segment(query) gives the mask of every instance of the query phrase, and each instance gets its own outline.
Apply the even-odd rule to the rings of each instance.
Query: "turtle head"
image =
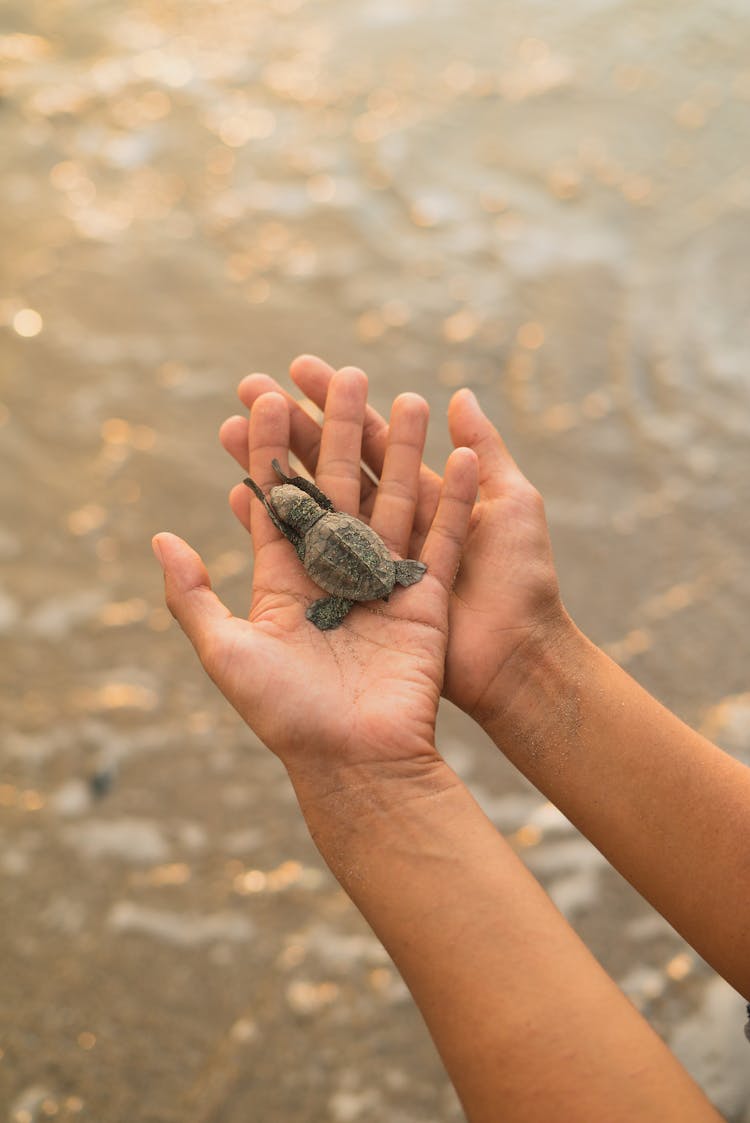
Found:
[[[312,497],[293,484],[284,484],[273,487],[270,492],[270,501],[279,519],[302,534],[306,533],[326,512]]]

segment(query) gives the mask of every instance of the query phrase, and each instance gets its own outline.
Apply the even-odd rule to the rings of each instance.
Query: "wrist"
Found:
[[[580,728],[583,690],[586,679],[586,667],[598,650],[580,631],[562,606],[556,616],[539,625],[503,666],[472,715],[497,745],[529,776],[535,760],[543,758],[549,745],[571,744]]]
[[[372,760],[356,763],[345,763],[323,770],[300,762],[287,769],[303,814],[315,843],[334,874],[346,889],[355,867],[361,868],[368,852],[374,848],[400,847],[416,828],[440,815],[439,809],[455,790],[464,788],[457,776],[434,750],[396,760]]]

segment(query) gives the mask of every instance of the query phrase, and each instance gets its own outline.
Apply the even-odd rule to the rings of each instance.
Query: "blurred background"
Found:
[[[674,710],[750,761],[748,593],[750,360],[750,13],[744,0],[687,5],[676,0],[571,0],[562,6],[515,0],[6,0],[2,13],[0,387],[3,735],[0,786],[0,1119],[154,1123],[455,1123],[462,1115],[423,1026],[389,960],[323,865],[302,824],[284,772],[210,686],[166,609],[148,539],[159,528],[179,532],[203,553],[221,596],[239,613],[246,612],[250,551],[224,500],[238,473],[216,441],[218,423],[237,410],[236,382],[254,369],[285,379],[289,361],[303,350],[367,369],[378,409],[409,387],[431,401],[430,459],[439,466],[449,448],[444,410],[455,387],[471,385],[545,498],[567,607],[581,627]],[[743,1004],[459,714],[445,707],[438,744],[598,957],[734,1123],[750,1120],[750,1082]]]

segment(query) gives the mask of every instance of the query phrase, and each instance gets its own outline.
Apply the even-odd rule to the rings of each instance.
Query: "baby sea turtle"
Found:
[[[338,627],[355,602],[387,599],[396,584],[408,586],[420,581],[427,567],[424,563],[414,560],[394,560],[384,542],[370,527],[354,516],[336,511],[330,499],[311,482],[302,477],[287,477],[275,458],[271,465],[283,483],[271,488],[267,498],[251,477],[243,480],[263,504],[273,523],[293,545],[309,576],[330,595],[317,600],[307,608],[306,616],[320,631]]]

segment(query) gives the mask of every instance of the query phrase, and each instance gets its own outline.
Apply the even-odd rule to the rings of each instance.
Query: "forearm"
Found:
[[[329,778],[323,787],[315,776],[291,776],[315,841],[336,876],[386,946],[416,999],[472,1123],[567,1121],[578,1123],[593,1121],[708,1123],[718,1118],[692,1081],[595,961],[455,776],[443,763],[414,764],[396,773],[377,766]]]
[[[599,848],[602,853],[740,993],[750,997],[750,895],[750,770],[701,737],[660,704],[571,624],[558,641],[521,654],[483,704],[478,719],[510,760]]]

